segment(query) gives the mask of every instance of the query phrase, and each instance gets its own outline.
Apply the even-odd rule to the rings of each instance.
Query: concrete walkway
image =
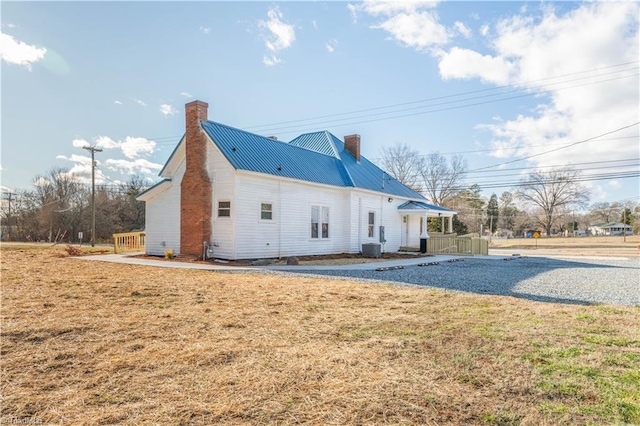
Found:
[[[448,260],[464,257],[465,256],[447,255],[438,255],[425,257],[419,256],[412,258],[398,259],[385,261],[344,265],[278,265],[256,266],[233,266],[226,264],[205,264],[174,261],[157,260],[135,257],[144,253],[128,253],[126,254],[114,254],[74,257],[74,259],[93,261],[111,262],[115,263],[173,268],[227,271],[245,271],[260,270],[283,271],[325,271],[340,270],[344,271],[373,270],[381,268],[400,266],[406,267],[428,262],[444,262]],[[504,257],[490,256],[475,256],[472,258],[480,258],[501,259]]]

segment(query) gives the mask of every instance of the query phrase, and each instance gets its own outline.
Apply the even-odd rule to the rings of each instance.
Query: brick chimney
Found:
[[[345,149],[360,163],[360,135],[356,134],[345,136],[344,137]]]
[[[212,186],[207,169],[207,139],[199,122],[207,120],[208,104],[204,102],[196,100],[185,105],[186,127],[185,143],[186,147],[186,170],[181,183],[180,218],[180,255],[202,256],[203,250],[203,241],[211,242],[212,192]]]

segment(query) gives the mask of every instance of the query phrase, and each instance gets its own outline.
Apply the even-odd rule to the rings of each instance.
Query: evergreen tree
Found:
[[[491,196],[487,205],[487,214],[486,225],[490,230],[491,233],[494,233],[497,227],[499,216],[499,208],[498,197],[494,192]]]

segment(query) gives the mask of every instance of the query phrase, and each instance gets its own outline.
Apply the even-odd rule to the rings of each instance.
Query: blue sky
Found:
[[[583,3],[579,2],[412,2],[98,2],[1,3],[2,187],[13,190],[31,188],[35,177],[55,166],[67,168],[84,181],[90,177],[90,160],[83,144],[98,145],[98,183],[111,184],[126,181],[130,173],[141,173],[153,182],[184,130],[184,103],[197,99],[209,102],[209,119],[287,141],[304,132],[326,129],[338,136],[361,134],[363,155],[373,160],[380,157],[382,147],[403,142],[425,155],[436,150],[448,156],[462,152],[472,171],[508,162],[514,163],[470,173],[466,182],[486,186],[485,195],[502,192],[532,168],[573,164],[582,169],[594,203],[639,197],[639,177],[623,178],[624,173],[639,171],[639,95],[638,4],[634,2]],[[609,132],[614,133],[582,143],[574,144]],[[607,179],[591,180],[596,173]]]

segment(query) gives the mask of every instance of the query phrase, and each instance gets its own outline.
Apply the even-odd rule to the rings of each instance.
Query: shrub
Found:
[[[81,256],[83,255],[83,251],[78,247],[73,246],[70,244],[68,244],[65,248],[65,250],[69,256]]]
[[[164,253],[165,258],[171,260],[175,258],[175,255],[173,250],[171,249],[167,250]]]

